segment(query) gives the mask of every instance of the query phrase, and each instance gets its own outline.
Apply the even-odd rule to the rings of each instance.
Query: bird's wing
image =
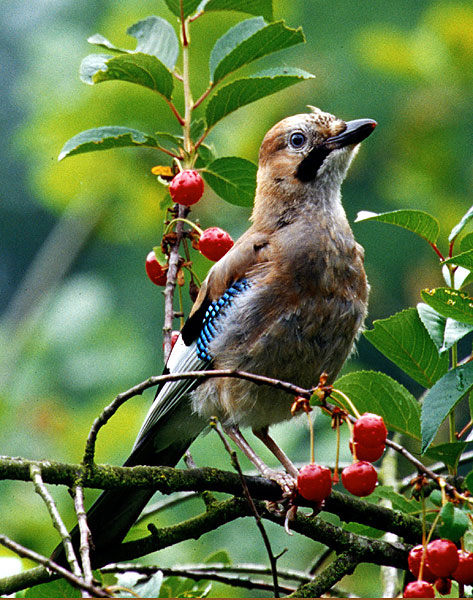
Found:
[[[214,326],[220,312],[230,307],[233,296],[243,293],[251,285],[246,278],[250,276],[256,267],[268,260],[266,249],[268,244],[267,235],[254,231],[250,228],[235,244],[227,254],[212,267],[201,288],[197,299],[177,341],[174,346],[167,362],[165,373],[176,373],[188,371],[204,371],[210,368],[213,359],[206,350],[216,330]],[[182,397],[196,388],[200,381],[193,379],[183,379],[167,382],[159,389],[135,442],[134,449],[143,442],[155,425],[176,407]]]

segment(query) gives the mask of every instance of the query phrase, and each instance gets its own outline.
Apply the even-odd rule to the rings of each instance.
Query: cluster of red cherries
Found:
[[[387,435],[387,429],[381,416],[371,413],[364,413],[356,422],[353,427],[350,448],[354,458],[354,462],[342,470],[341,477],[342,483],[346,490],[356,496],[362,497],[370,495],[375,489],[377,482],[377,472],[371,463],[379,459],[384,452]],[[308,501],[321,502],[327,498],[331,492],[333,479],[330,469],[317,464],[312,463],[301,468],[297,480],[297,489],[299,494]]]
[[[434,586],[441,595],[450,594],[452,579],[464,585],[473,585],[473,553],[459,550],[453,542],[447,539],[437,539],[424,546],[418,545],[411,549],[408,556],[408,564],[410,572],[419,579],[408,584],[404,590],[403,598],[435,598]],[[422,559],[424,564],[421,572]]]
[[[204,183],[199,171],[189,169],[180,172],[172,179],[169,189],[172,200],[176,203],[186,206],[190,206],[198,202],[204,193]],[[230,235],[225,231],[217,227],[210,227],[201,233],[198,243],[198,250],[207,258],[213,261],[217,261],[225,255],[234,243]],[[160,263],[153,249],[147,256],[145,266],[149,279],[155,284],[159,286],[165,286],[167,279],[167,265]]]

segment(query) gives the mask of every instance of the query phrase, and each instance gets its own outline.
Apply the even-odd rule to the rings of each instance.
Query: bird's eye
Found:
[[[294,132],[290,137],[290,143],[292,147],[296,149],[300,149],[306,142],[307,139],[305,135],[301,132]]]

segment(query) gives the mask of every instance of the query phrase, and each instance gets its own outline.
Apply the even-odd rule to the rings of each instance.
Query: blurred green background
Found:
[[[82,130],[101,125],[124,125],[148,131],[179,131],[164,102],[147,90],[125,83],[108,83],[89,88],[78,79],[80,59],[97,50],[86,42],[88,36],[99,32],[118,45],[133,47],[133,40],[124,34],[127,27],[152,13],[176,21],[161,0],[51,0],[25,3],[19,0],[2,0],[0,11],[0,71],[2,143],[0,210],[0,400],[1,454],[79,462],[89,427],[97,413],[117,394],[162,369],[162,293],[145,277],[144,258],[162,235],[162,190],[149,170],[164,159],[150,150],[127,149],[79,155],[58,163],[56,159],[65,140]],[[317,77],[238,111],[217,126],[209,138],[219,156],[236,155],[255,161],[264,132],[277,121],[312,104],[346,119],[371,117],[380,125],[362,148],[344,185],[344,203],[351,223],[359,210],[383,211],[404,208],[422,208],[441,219],[443,251],[447,233],[472,203],[473,53],[473,7],[470,1],[375,0],[366,4],[349,0],[274,2],[275,16],[294,28],[302,24],[308,43],[251,65],[245,73],[281,63],[306,69]],[[409,232],[376,223],[353,224],[354,233],[366,251],[366,267],[372,288],[368,324],[418,302],[421,288],[443,285],[436,258],[427,245]],[[1,532],[46,554],[58,542],[44,508],[28,484],[0,482]],[[233,561],[267,560],[255,523],[247,520],[159,554],[154,560],[164,565],[200,560],[215,550],[227,547]],[[126,457],[152,397],[152,392],[128,402],[99,436],[97,461],[120,464]],[[235,13],[213,13],[195,22],[192,29],[192,80],[195,98],[205,89],[208,77],[207,58],[213,44],[230,26],[248,16]],[[246,228],[250,210],[229,206],[208,192],[192,213],[206,227],[218,224],[237,238]],[[268,527],[276,554],[289,547],[280,564],[303,569],[321,552],[317,545]],[[309,442],[305,421],[276,427],[275,436],[296,462],[309,459]],[[192,446],[196,464],[229,468],[229,461],[219,442],[210,434]],[[399,372],[363,339],[346,369],[377,368],[399,378]],[[315,438],[318,461],[333,461],[334,436],[323,417]],[[358,567],[356,593],[375,597],[378,584],[375,567]],[[197,501],[162,515],[162,524],[172,523],[202,508]],[[72,520],[72,503],[64,489],[53,489],[65,517]],[[203,277],[212,263],[195,254],[196,270]],[[236,591],[216,586],[211,595],[234,595]],[[420,390],[402,376],[400,380],[416,394]]]

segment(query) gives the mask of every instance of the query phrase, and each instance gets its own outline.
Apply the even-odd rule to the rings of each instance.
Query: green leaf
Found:
[[[421,503],[414,499],[408,499],[403,495],[395,492],[393,488],[389,486],[378,485],[369,497],[369,501],[376,504],[382,499],[387,500],[391,503],[393,510],[397,510],[407,514],[417,514],[421,509]]]
[[[127,53],[133,52],[130,50],[117,47],[113,44],[106,38],[100,34],[95,34],[86,39],[89,43],[109,50],[115,52],[122,54]]]
[[[228,202],[240,206],[251,206],[254,199],[256,184],[256,178],[257,166],[249,160],[236,157],[224,157],[215,160],[206,166],[202,173],[205,180],[215,193]]]
[[[473,325],[462,323],[451,318],[447,318],[441,315],[434,309],[428,305],[423,303],[417,303],[417,310],[420,318],[437,348],[440,353],[444,353],[467,334],[473,331]]]
[[[137,44],[135,52],[156,56],[170,71],[175,67],[179,52],[179,42],[174,29],[170,23],[161,17],[154,16],[150,16],[134,24],[127,29],[127,33],[137,39]]]
[[[445,260],[442,264],[454,264],[458,266],[461,266],[469,270],[473,270],[473,249],[471,249],[454,256]]]
[[[347,395],[357,408],[360,413],[372,412],[382,416],[388,429],[400,432],[416,439],[420,439],[420,409],[416,400],[406,388],[390,377],[382,373],[371,371],[360,371],[346,374],[336,381],[335,387]],[[351,410],[342,397],[336,396],[351,413]]]
[[[80,598],[81,594],[79,590],[70,585],[65,579],[59,579],[59,580],[34,586],[26,590],[24,597],[27,598]]]
[[[85,57],[81,64],[80,71],[80,77],[86,83],[91,85],[105,81],[125,81],[146,87],[160,94],[166,98],[171,99],[173,88],[173,78],[171,73],[165,65],[155,56],[141,53],[133,53],[116,56],[93,54]]]
[[[465,484],[467,488],[470,493],[473,493],[473,471],[472,471],[466,476],[465,480]]]
[[[201,0],[165,0],[167,6],[172,13],[181,19],[181,1],[183,6],[183,14],[184,20],[195,11],[201,3]]]
[[[448,371],[449,359],[447,355],[440,356],[432,340],[422,322],[415,308],[410,308],[383,320],[378,320],[373,322],[374,329],[364,332],[365,337],[381,352],[388,358],[424,387],[429,388],[443,375]]]
[[[237,80],[221,88],[209,101],[206,108],[206,118],[208,128],[212,127],[220,120],[227,115],[241,107],[307,79],[315,77],[308,72],[293,68],[276,68],[255,75],[247,78]]]
[[[234,11],[261,16],[267,21],[273,21],[273,13],[272,0],[210,0],[204,4],[204,12],[215,11]]]
[[[77,154],[100,150],[105,150],[113,148],[132,146],[151,147],[158,148],[157,140],[152,136],[137,130],[118,126],[104,126],[83,131],[70,139],[66,142],[61,151],[58,160]]]
[[[462,454],[467,448],[471,448],[473,446],[473,442],[457,441],[459,442],[453,442],[441,444],[434,446],[430,446],[426,453],[427,457],[437,461],[443,462],[447,466],[453,467],[455,469],[457,468],[459,460]]]
[[[200,144],[197,150],[198,157],[194,166],[199,169],[204,169],[210,163],[215,160],[215,156],[212,148],[204,144]]]
[[[438,220],[424,211],[408,209],[404,209],[395,211],[383,213],[375,213],[367,211],[362,211],[358,213],[355,222],[370,221],[377,221],[392,224],[406,229],[417,234],[431,243],[436,243],[440,229]]]
[[[231,559],[229,554],[227,550],[223,549],[222,550],[216,551],[212,553],[204,559],[204,563],[209,564],[223,564],[227,566],[231,566]]]
[[[460,243],[460,247],[462,252],[465,252],[469,250],[473,250],[473,233],[468,233],[470,234],[466,234],[461,240]]]
[[[452,502],[447,502],[442,508],[440,512],[440,520],[439,533],[442,538],[446,538],[455,542],[460,540],[469,526],[469,517],[461,510],[453,506]]]
[[[137,42],[135,50],[124,49],[116,47],[107,39],[100,34],[96,34],[88,38],[89,43],[96,45],[121,54],[132,54],[137,52],[155,56],[169,69],[172,70],[176,63],[179,52],[179,42],[174,29],[168,21],[156,16],[151,16],[136,23],[127,29],[127,34],[136,38]]]
[[[159,146],[163,147],[175,153],[179,154],[180,149],[182,149],[183,145],[183,137],[170,134],[166,132],[156,132],[155,135]]]
[[[473,363],[467,363],[449,371],[429,390],[425,396],[423,401],[421,417],[422,439],[422,454],[426,451],[434,439],[440,426],[451,411],[466,394],[470,391],[473,386]]]
[[[205,130],[205,120],[203,119],[198,119],[191,122],[190,131],[191,137],[194,141],[198,141],[203,134]]]
[[[209,65],[211,80],[216,83],[222,80],[225,76],[241,67],[262,57],[305,41],[301,28],[295,29],[289,28],[281,21],[266,25],[263,17],[256,17],[242,22],[233,27],[218,39],[211,53]]]
[[[425,303],[433,308],[442,315],[473,326],[473,298],[469,297],[467,293],[448,288],[435,288],[421,291],[421,296]]]
[[[473,217],[473,205],[465,214],[461,219],[459,223],[451,230],[448,240],[450,243],[455,240],[458,235],[470,221]]]

